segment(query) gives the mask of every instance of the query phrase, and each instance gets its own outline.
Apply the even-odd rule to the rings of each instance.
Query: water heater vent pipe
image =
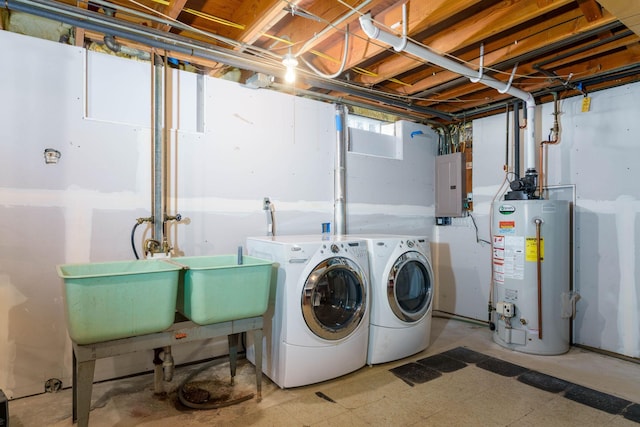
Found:
[[[406,38],[406,33],[401,37],[381,30],[374,25],[370,13],[359,17],[361,27],[368,37],[375,39],[392,46],[398,52],[404,51],[435,65],[468,78],[473,82],[478,82],[498,90],[502,93],[506,93],[525,101],[529,119],[525,133],[525,162],[527,170],[535,171],[535,127],[534,118],[535,100],[532,94],[524,91],[472,69],[461,63],[443,56]],[[406,5],[403,4],[403,17],[406,16]]]

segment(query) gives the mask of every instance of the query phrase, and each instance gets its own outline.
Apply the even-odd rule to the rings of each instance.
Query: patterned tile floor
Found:
[[[262,401],[250,400],[233,406],[209,410],[188,409],[179,403],[176,391],[179,384],[198,370],[202,371],[195,379],[221,385],[228,379],[228,366],[226,362],[178,367],[167,397],[160,398],[153,396],[152,374],[94,384],[90,427],[118,426],[305,426],[552,426],[640,426],[640,365],[577,348],[562,356],[536,356],[510,351],[493,343],[488,328],[471,323],[434,317],[429,349],[400,361],[363,368],[341,378],[309,386],[283,390],[264,377]],[[71,389],[9,401],[10,427],[71,426]],[[254,367],[245,360],[241,360],[232,394],[243,395],[254,391]],[[229,391],[229,386],[218,387]]]

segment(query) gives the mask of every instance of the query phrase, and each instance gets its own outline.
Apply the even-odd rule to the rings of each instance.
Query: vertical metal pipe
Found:
[[[153,90],[152,123],[153,159],[152,169],[153,179],[153,207],[152,211],[153,221],[153,231],[152,238],[160,242],[163,236],[163,207],[164,203],[163,198],[163,159],[164,155],[163,148],[162,115],[162,82],[163,78],[162,61],[155,53],[152,60],[153,68],[152,78],[153,82]]]
[[[514,127],[513,125],[514,133],[513,139],[514,143],[514,148],[513,152],[514,156],[514,174],[516,180],[520,178],[520,121],[519,116],[520,102],[514,102],[514,107],[513,111],[514,117]]]
[[[169,89],[170,69],[168,65],[168,58],[166,50],[164,53],[163,94],[163,122],[160,130],[163,136],[161,145],[162,151],[162,234],[163,250],[167,254],[169,250],[168,235],[168,231],[166,228],[167,221],[168,189],[169,182],[168,178],[169,164],[168,160],[169,156],[168,151],[170,137],[169,120],[168,116],[170,111],[169,106],[170,97],[169,96]]]
[[[346,106],[337,103],[335,116],[336,126],[336,147],[334,173],[334,234],[340,236],[346,234],[346,151],[348,130],[346,123]]]
[[[510,105],[508,102],[506,105],[505,119],[506,117],[506,125],[505,146],[505,158],[504,171],[507,172],[509,171],[509,119],[509,115]]]

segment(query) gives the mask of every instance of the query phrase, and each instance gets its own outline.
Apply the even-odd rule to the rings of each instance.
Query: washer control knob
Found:
[[[337,253],[341,250],[339,248],[336,244],[332,244],[331,246],[331,250],[333,253]]]
[[[409,248],[413,248],[415,244],[414,241],[410,240],[407,241],[407,245]]]

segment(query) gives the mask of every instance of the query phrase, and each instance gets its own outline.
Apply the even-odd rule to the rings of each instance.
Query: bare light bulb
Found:
[[[286,67],[285,80],[288,83],[293,83],[296,78],[296,69],[298,62],[296,58],[290,53],[286,53],[288,54],[284,55],[282,63]]]
[[[291,67],[287,67],[285,75],[285,80],[287,83],[291,83],[295,82],[296,78],[296,75],[295,68]]]

